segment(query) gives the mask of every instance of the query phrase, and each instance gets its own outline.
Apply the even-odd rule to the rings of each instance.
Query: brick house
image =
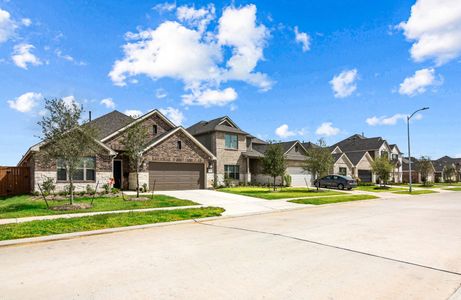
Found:
[[[147,129],[149,134],[143,152],[143,163],[139,175],[140,185],[146,184],[151,189],[161,190],[178,189],[192,189],[207,188],[207,173],[211,171],[216,158],[212,153],[182,127],[175,125],[157,110],[153,110],[135,119],[116,111],[104,115],[88,123],[95,127],[98,133],[95,139],[95,144],[82,159],[82,164],[74,179],[77,191],[85,189],[87,185],[94,186],[99,182],[99,189],[112,177],[115,182],[114,187],[122,189],[136,189],[135,173],[124,152],[124,147],[122,143],[128,129],[135,124],[139,124]],[[38,190],[38,185],[48,178],[53,178],[59,191],[68,185],[68,176],[65,169],[59,160],[47,162],[43,159],[43,143],[39,143],[30,148],[17,165],[30,167],[33,191]]]

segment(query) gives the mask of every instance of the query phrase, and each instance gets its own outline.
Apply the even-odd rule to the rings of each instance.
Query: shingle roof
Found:
[[[356,166],[367,152],[368,151],[356,151],[352,152],[347,152],[345,153],[348,158],[354,166]]]
[[[402,158],[402,170],[407,171],[409,170],[409,159],[405,157],[406,158]],[[411,169],[414,170],[415,170],[418,162],[418,159],[414,158],[416,157],[411,157],[411,159],[412,165],[416,166]]]
[[[320,148],[320,146],[318,146],[318,145],[311,142],[305,142],[301,144],[303,145],[305,149],[316,148]]]
[[[252,138],[252,143],[255,144],[267,144],[267,142],[255,137]]]
[[[334,149],[337,145],[344,152],[359,151],[363,151],[376,150],[380,148],[385,141],[385,140],[380,137],[366,138],[364,136],[356,134],[337,143],[331,146]]]
[[[193,125],[188,128],[187,129],[188,132],[193,135],[198,135],[206,133],[215,131],[219,131],[237,133],[248,135],[248,134],[237,127],[237,128],[225,125],[220,125],[221,122],[227,119],[228,120],[232,121],[229,117],[225,116],[218,118],[208,121],[201,121]]]
[[[332,154],[334,160],[334,164],[335,163],[340,159],[343,154],[344,153],[334,153],[336,154]]]
[[[437,173],[438,172],[443,172],[443,169],[448,165],[454,165],[458,167],[456,168],[460,168],[461,166],[461,158],[454,158],[447,156],[445,156],[433,161],[432,162]]]
[[[86,124],[93,126],[97,131],[97,138],[100,140],[114,132],[124,127],[130,123],[134,121],[134,119],[116,110],[115,110],[107,114],[101,116]]]

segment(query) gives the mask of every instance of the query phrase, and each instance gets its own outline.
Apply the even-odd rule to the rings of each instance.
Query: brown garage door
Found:
[[[149,181],[151,191],[154,187],[154,181],[155,183],[155,190],[175,190],[198,189],[204,189],[204,164],[180,163],[167,163],[151,162],[149,165]]]

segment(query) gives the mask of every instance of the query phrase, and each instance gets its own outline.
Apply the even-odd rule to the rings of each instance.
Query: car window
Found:
[[[329,176],[327,176],[322,179],[326,180],[330,180],[332,178]]]
[[[340,178],[337,176],[333,176],[333,180],[338,180]]]

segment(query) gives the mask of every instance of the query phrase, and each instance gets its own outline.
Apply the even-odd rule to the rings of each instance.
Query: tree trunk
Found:
[[[73,180],[71,175],[69,178],[70,185],[69,186],[70,192],[69,190],[70,196],[70,205],[73,205],[74,203],[74,197]]]
[[[135,197],[139,198],[139,181],[138,166],[136,169],[136,188],[137,196]]]
[[[320,183],[320,181],[318,181],[318,185],[316,185],[317,193],[319,191]],[[316,174],[316,179],[314,180],[318,180],[320,176]]]
[[[274,176],[273,179],[273,191],[277,190],[276,189],[276,176]]]

